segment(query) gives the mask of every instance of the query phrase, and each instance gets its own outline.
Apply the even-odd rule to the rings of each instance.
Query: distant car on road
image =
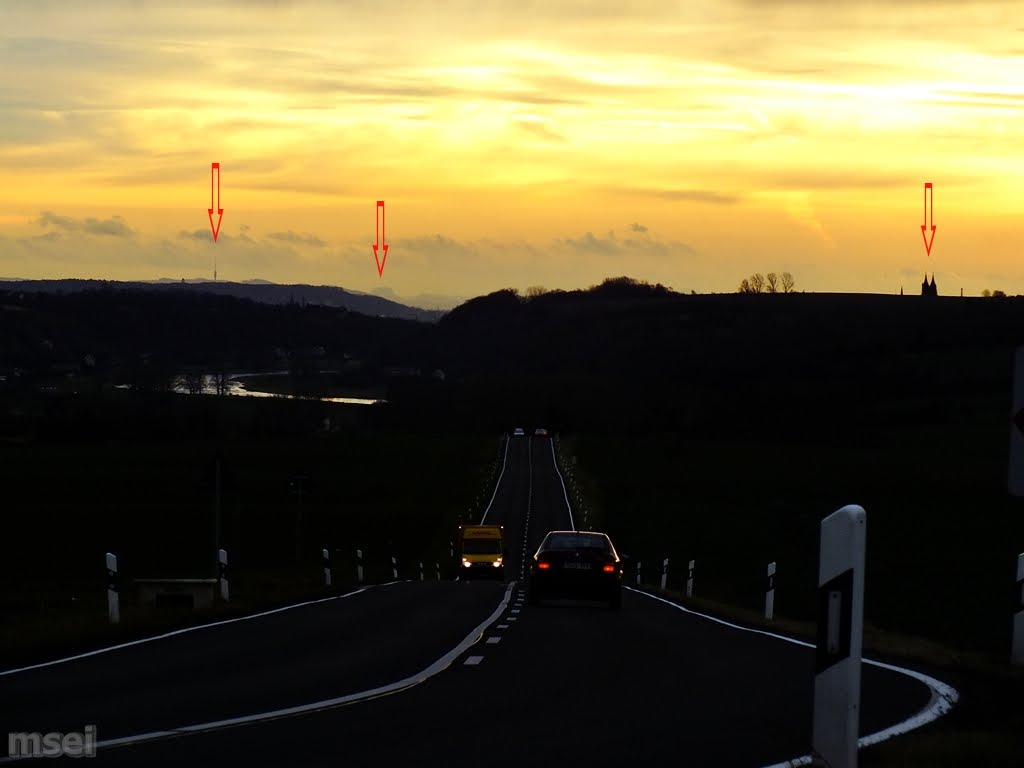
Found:
[[[541,600],[553,597],[606,600],[612,609],[621,608],[622,581],[623,575],[622,562],[607,534],[599,532],[551,531],[545,537],[533,558],[528,589],[528,600],[531,605],[539,605]]]
[[[525,436],[525,431],[522,427],[518,427],[514,429],[513,435],[518,437],[521,436]]]
[[[534,433],[535,436],[542,437],[548,437],[548,431],[544,428],[537,428]]]

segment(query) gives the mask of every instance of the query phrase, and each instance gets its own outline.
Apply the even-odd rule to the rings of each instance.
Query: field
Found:
[[[116,436],[85,440],[42,439],[0,443],[0,459],[13,486],[4,510],[6,534],[19,545],[8,552],[2,570],[0,652],[7,663],[36,658],[107,639],[105,552],[118,555],[124,610],[118,635],[140,634],[177,623],[207,619],[201,615],[175,615],[136,606],[133,579],[214,577],[218,530],[215,511],[220,509],[219,544],[229,552],[233,604],[217,610],[232,612],[280,603],[303,595],[323,594],[322,548],[331,551],[335,589],[355,583],[355,549],[362,548],[367,581],[390,579],[392,555],[397,558],[401,578],[417,577],[420,560],[435,578],[435,562],[449,575],[449,543],[457,523],[482,511],[485,490],[493,483],[501,456],[497,435],[411,433],[346,416],[359,407],[267,399],[227,398],[222,407],[220,436]],[[253,429],[249,417],[272,412],[294,422],[318,423],[322,413],[335,414],[336,430],[293,435]],[[181,396],[166,399],[179,409],[205,408],[217,398]],[[126,406],[107,403],[102,408],[112,412]],[[221,499],[217,501],[218,459]]]

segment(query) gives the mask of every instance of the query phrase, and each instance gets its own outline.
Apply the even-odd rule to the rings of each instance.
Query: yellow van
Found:
[[[504,567],[505,549],[503,527],[499,525],[459,526],[459,551],[461,559],[460,574],[461,578],[489,578],[504,579]]]

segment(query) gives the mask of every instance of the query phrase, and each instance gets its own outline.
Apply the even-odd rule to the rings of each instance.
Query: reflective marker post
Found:
[[[641,584],[641,565],[642,565],[641,561],[637,561],[636,574],[636,584],[639,585]]]
[[[325,548],[326,549],[322,549],[322,556],[324,572],[325,584],[326,587],[332,587],[332,578],[330,562],[329,550]]]
[[[436,575],[436,580],[440,581],[441,579],[441,568],[439,563],[435,563]]]
[[[395,556],[391,557],[393,575],[393,579],[396,580],[398,579],[398,575],[397,560]]]
[[[118,574],[117,557],[111,553],[106,553],[105,558],[106,562],[107,580],[108,614],[110,623],[115,624],[119,623],[120,618],[119,609],[119,595]]]
[[[1016,599],[1011,660],[1015,666],[1024,666],[1024,553],[1018,557],[1015,591]]]
[[[660,585],[662,590],[666,590],[667,580],[667,571],[669,562],[669,558],[664,558],[662,566],[661,580]]]
[[[363,567],[363,553],[361,549],[356,549],[356,561],[357,583],[362,584],[364,580]]]
[[[765,599],[765,611],[764,616],[766,620],[773,621],[774,613],[775,581],[776,567],[776,562],[772,561],[768,566],[767,573],[767,581]]]
[[[424,566],[422,562],[420,562],[419,565],[419,579],[420,581],[424,581]]]
[[[229,603],[229,582],[227,569],[228,567],[228,558],[225,550],[222,548],[218,550],[218,561],[219,571],[218,575],[220,584],[220,591],[222,600]]]
[[[688,577],[686,585],[686,597],[692,597],[693,592],[693,588],[695,564],[695,560],[689,560]]]
[[[848,505],[827,517],[821,522],[815,684],[812,747],[813,765],[831,768],[856,768],[860,710],[861,660],[863,631],[863,598],[866,531],[866,515],[864,509],[855,505]]]

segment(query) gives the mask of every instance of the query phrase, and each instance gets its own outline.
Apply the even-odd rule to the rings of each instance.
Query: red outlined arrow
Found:
[[[385,204],[383,200],[378,200],[376,209],[377,213],[377,237],[376,242],[373,246],[374,254],[378,269],[379,277],[382,277],[383,270],[387,255],[389,246],[385,241],[383,245],[383,258],[378,258],[378,250],[382,239],[386,240],[384,221],[384,208]]]
[[[218,236],[224,211],[220,206],[220,162],[215,162],[211,164],[211,206],[208,210],[209,217],[214,240],[216,243]],[[214,175],[216,172],[216,207],[214,199]],[[217,223],[214,225],[213,217],[215,209],[218,215]]]
[[[924,240],[927,253],[930,257],[930,254],[936,230],[936,225],[934,224],[933,205],[933,186],[931,182],[924,183],[924,222],[921,226],[922,236]],[[930,237],[925,233],[930,222]]]

